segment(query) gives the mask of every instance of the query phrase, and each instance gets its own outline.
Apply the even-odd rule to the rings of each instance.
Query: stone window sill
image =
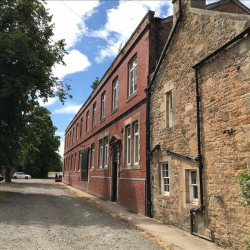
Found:
[[[101,119],[100,124],[104,122],[105,121],[105,117]]]
[[[118,110],[118,107],[117,107],[114,109],[113,110],[111,113],[112,116],[115,112],[119,111]]]
[[[130,100],[132,100],[136,95],[137,97],[137,90],[129,96],[126,101],[127,104]]]
[[[123,171],[130,170],[140,170],[140,165],[129,165],[127,166],[122,166],[121,171],[122,171],[125,170]]]

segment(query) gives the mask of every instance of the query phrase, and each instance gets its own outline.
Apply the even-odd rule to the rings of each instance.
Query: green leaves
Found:
[[[237,179],[239,181],[238,192],[241,198],[240,201],[240,203],[246,206],[249,206],[250,204],[250,169],[247,169],[240,174],[238,174]]]
[[[71,97],[68,93],[70,90],[70,86],[65,84],[53,75],[52,68],[57,64],[64,64],[63,57],[67,53],[65,49],[65,41],[61,40],[56,42],[52,42],[53,30],[54,25],[51,22],[52,18],[46,9],[45,4],[38,0],[1,0],[0,5],[0,156],[0,165],[11,167],[18,165],[19,160],[21,153],[20,144],[27,132],[27,117],[37,106],[36,102],[39,97],[45,99],[57,96],[63,104],[67,97]],[[39,139],[35,138],[34,143]]]

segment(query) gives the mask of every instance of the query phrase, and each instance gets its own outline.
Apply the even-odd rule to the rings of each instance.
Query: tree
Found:
[[[50,111],[47,109],[38,105],[34,109],[30,114],[26,116],[26,124],[24,136],[20,140],[22,154],[20,156],[19,163],[20,161],[20,166],[25,172],[30,174],[34,177],[39,178],[45,178],[48,176],[48,172],[55,169],[57,167],[62,165],[61,156],[56,152],[60,145],[60,137],[55,135],[57,128],[54,126],[50,117]]]
[[[0,166],[5,166],[6,172],[6,181],[10,181],[10,168],[18,163],[20,152],[20,145],[19,141],[25,127],[25,118],[33,109],[36,104],[36,100],[40,97],[46,100],[50,97],[58,96],[63,104],[71,87],[60,81],[53,75],[52,68],[57,64],[64,64],[63,58],[66,53],[64,40],[52,42],[54,24],[51,24],[51,17],[45,7],[45,5],[38,0],[1,0],[0,7]]]
[[[239,181],[238,192],[240,196],[240,203],[244,205],[245,206],[250,206],[250,169],[247,169],[241,173],[237,175],[237,180]],[[250,250],[250,234],[249,236],[245,236],[243,239],[243,241],[246,245],[246,246],[245,250]]]
[[[96,77],[96,78],[92,83],[91,87],[94,91],[96,89],[100,81],[99,82],[99,77]]]

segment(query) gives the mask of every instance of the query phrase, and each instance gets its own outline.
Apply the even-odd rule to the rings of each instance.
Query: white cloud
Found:
[[[54,111],[53,113],[58,114],[73,114],[73,115],[77,113],[81,107],[83,105],[79,105],[74,103],[70,103],[68,104],[64,104],[66,105],[61,108]]]
[[[65,132],[60,132],[59,131],[55,132],[56,135],[62,137],[60,138],[64,138]]]
[[[155,16],[163,16],[162,8],[168,6],[171,13],[172,5],[171,1],[120,1],[119,6],[115,8],[107,10],[107,22],[103,28],[97,32],[92,33],[93,36],[101,38],[108,37],[106,38],[113,41],[105,47],[101,49],[95,59],[99,63],[104,61],[108,57],[113,57],[118,54],[118,48],[121,43],[125,44],[125,43],[129,38],[149,9],[156,12]]]
[[[64,150],[64,141],[60,141],[60,146],[58,151],[62,158],[63,158]]]
[[[67,66],[62,65],[58,65],[54,68],[53,72],[55,76],[56,76],[60,79],[69,74],[70,74],[87,70],[87,68],[91,66],[91,64],[87,57],[83,54],[80,52],[76,50],[72,50],[68,52],[70,53],[66,55],[65,54],[64,61],[66,65]]]
[[[52,98],[48,98],[47,102],[44,102],[44,99],[40,98],[38,98],[38,103],[39,101],[40,106],[47,107],[45,106],[50,106],[57,102],[58,98],[59,97],[50,97]]]
[[[95,8],[99,6],[99,1],[90,1],[47,1],[46,7],[49,8],[49,13],[53,15],[52,22],[55,23],[54,34],[54,42],[61,39],[65,39],[67,46],[66,48],[69,48],[75,45],[81,38],[86,29],[84,21],[82,21],[86,19],[93,14]]]

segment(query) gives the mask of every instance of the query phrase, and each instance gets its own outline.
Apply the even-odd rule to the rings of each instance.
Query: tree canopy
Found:
[[[91,87],[94,91],[96,89],[100,81],[99,82],[99,77],[96,77],[96,78],[92,83]]]
[[[25,117],[35,108],[37,99],[41,98],[46,100],[50,97],[58,96],[62,103],[67,97],[70,86],[63,83],[57,77],[53,75],[53,67],[57,64],[64,64],[63,58],[66,53],[64,40],[54,42],[52,39],[54,26],[51,22],[52,18],[46,9],[45,4],[37,0],[1,0],[0,7],[0,165],[9,168],[17,164],[20,153],[20,138],[23,134],[26,125],[26,121]]]
[[[60,136],[56,136],[55,133],[57,129],[53,124],[50,115],[50,111],[44,107],[36,106],[32,112],[26,116],[26,124],[24,136],[20,138],[21,150],[20,159],[19,157],[20,168],[33,177],[46,178],[49,171],[53,171],[57,169],[61,169],[62,162],[61,157],[56,151],[57,151],[60,145]]]

